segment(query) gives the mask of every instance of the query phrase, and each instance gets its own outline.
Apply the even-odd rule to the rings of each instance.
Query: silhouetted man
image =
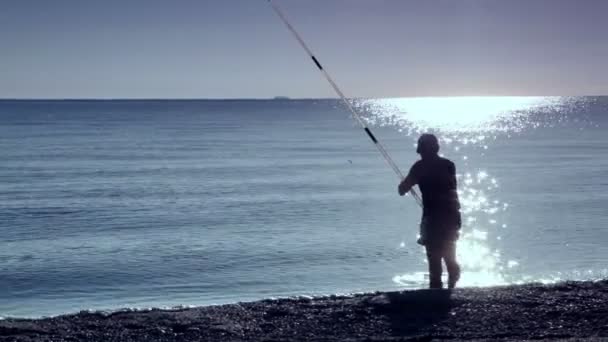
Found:
[[[430,288],[442,288],[442,258],[445,262],[448,273],[448,287],[453,288],[460,277],[460,267],[456,260],[456,243],[461,225],[460,206],[458,198],[455,166],[453,162],[438,155],[439,145],[437,138],[431,134],[423,134],[418,141],[416,152],[420,154],[421,158],[411,168],[406,178],[399,184],[398,191],[401,196],[409,192],[413,186],[418,185],[422,194],[423,212],[420,228],[420,238],[418,242],[425,246],[428,261],[430,277]]]

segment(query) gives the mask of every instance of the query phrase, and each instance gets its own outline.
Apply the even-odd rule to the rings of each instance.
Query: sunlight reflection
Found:
[[[523,128],[541,126],[548,123],[536,121],[529,115],[533,112],[556,112],[560,109],[577,106],[581,106],[579,98],[571,97],[426,97],[422,98],[398,98],[359,100],[354,104],[368,114],[367,118],[370,124],[379,125],[391,124],[409,132],[438,131],[452,134],[444,137],[444,142],[449,144],[455,139],[462,145],[479,144],[488,139],[493,138],[488,133],[509,132],[517,132]],[[460,137],[455,133],[466,133]],[[564,117],[556,117],[558,122]]]

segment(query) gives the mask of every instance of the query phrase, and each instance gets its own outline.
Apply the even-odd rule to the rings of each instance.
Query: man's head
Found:
[[[416,152],[423,156],[428,156],[437,155],[439,151],[439,145],[438,140],[435,135],[426,133],[428,134],[422,134],[418,140]]]

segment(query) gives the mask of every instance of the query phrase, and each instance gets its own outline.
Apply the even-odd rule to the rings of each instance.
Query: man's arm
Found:
[[[416,185],[417,183],[414,177],[410,174],[399,184],[398,188],[398,192],[400,196],[403,196],[412,189],[412,187]]]
[[[457,189],[457,182],[455,164],[452,162],[451,161],[448,167],[448,170],[450,178],[450,185],[452,188],[453,189]]]
[[[418,168],[418,163],[415,163],[410,169],[409,173],[408,174],[403,181],[399,184],[398,189],[399,195],[402,196],[404,195],[411,190],[413,186],[414,186],[418,183],[418,179],[417,175],[419,167]]]

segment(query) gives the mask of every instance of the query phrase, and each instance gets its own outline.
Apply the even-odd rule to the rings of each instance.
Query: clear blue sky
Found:
[[[331,89],[264,0],[102,0],[1,0],[0,5],[0,98],[261,98],[282,95],[294,97],[335,97]],[[602,0],[275,0],[283,9],[326,68],[350,97],[372,97],[474,95],[608,95],[608,1]]]

